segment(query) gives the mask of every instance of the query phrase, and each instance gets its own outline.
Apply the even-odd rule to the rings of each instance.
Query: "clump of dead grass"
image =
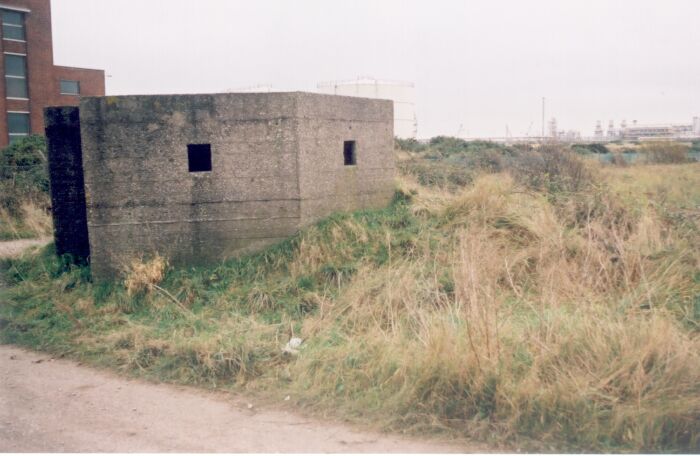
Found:
[[[149,260],[134,259],[129,265],[126,272],[126,276],[124,280],[124,285],[129,296],[133,296],[140,293],[153,291],[163,280],[167,267],[167,260],[160,255],[156,255]]]
[[[34,200],[23,200],[19,206],[19,214],[15,217],[7,208],[0,207],[0,240],[5,239],[40,238],[51,236],[53,228],[51,216],[42,203],[35,202]]]
[[[51,217],[48,211],[32,201],[26,201],[21,204],[22,222],[24,226],[38,237],[46,237],[51,235],[52,233],[53,226]]]

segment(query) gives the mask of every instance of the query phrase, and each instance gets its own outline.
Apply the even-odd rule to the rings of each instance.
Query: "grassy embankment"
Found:
[[[485,143],[464,144],[443,139],[399,154],[401,174],[394,203],[388,209],[333,216],[272,249],[212,268],[174,270],[159,259],[134,264],[124,281],[103,285],[91,284],[87,268],[67,267],[48,249],[4,264],[11,287],[1,293],[2,341],[44,349],[149,378],[260,393],[280,400],[288,394],[300,406],[393,430],[440,432],[531,449],[646,451],[697,450],[700,444],[700,219],[700,164],[608,167],[585,163],[565,151],[506,149]],[[292,335],[305,339],[299,355],[282,354],[282,348]]]
[[[46,147],[43,137],[37,136],[32,136],[16,143],[0,151],[0,240],[31,238],[50,236],[52,228],[51,218],[46,209],[49,205],[48,188],[48,177],[46,167]]]

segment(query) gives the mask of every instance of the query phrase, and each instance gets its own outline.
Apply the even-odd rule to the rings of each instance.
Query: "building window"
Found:
[[[20,139],[29,135],[30,131],[30,120],[29,113],[23,112],[7,112],[7,119],[10,144]]]
[[[188,156],[189,172],[206,172],[212,170],[211,149],[211,144],[188,144]]]
[[[355,141],[344,141],[344,165],[349,166],[356,165],[356,145]]]
[[[25,41],[24,15],[21,13],[13,11],[2,10],[2,27],[3,39],[21,41]]]
[[[61,80],[60,83],[60,95],[80,95],[80,85],[79,81]]]
[[[4,57],[5,69],[6,95],[7,98],[13,98],[28,99],[28,94],[26,72],[26,55],[5,53]]]

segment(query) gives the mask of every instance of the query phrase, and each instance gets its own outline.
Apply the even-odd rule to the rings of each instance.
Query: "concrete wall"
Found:
[[[294,233],[299,225],[299,194],[298,190],[293,96],[274,94],[266,95],[247,94],[241,95],[152,96],[84,98],[81,103],[81,122],[92,270],[96,277],[110,276],[134,256],[158,252],[180,265],[208,263],[280,240]],[[211,143],[212,171],[201,173],[188,172],[187,144]]]
[[[393,198],[395,169],[393,149],[393,105],[391,101],[339,96],[308,94],[300,94],[298,107],[299,117],[299,136],[300,192],[302,200],[302,223],[307,224],[336,211],[348,211],[364,208],[377,208],[386,206]],[[345,141],[356,141],[356,166],[345,166],[343,153]]]
[[[97,279],[111,277],[133,258],[159,252],[176,265],[211,263],[263,247],[292,235],[304,224],[337,210],[383,206],[390,200],[393,186],[393,143],[391,102],[299,93],[265,93],[255,94],[102,97],[82,99],[80,110],[81,131],[92,270]],[[187,144],[211,144],[212,168],[210,172],[189,173]],[[358,164],[352,168],[343,166],[343,142],[347,139],[357,140]]]

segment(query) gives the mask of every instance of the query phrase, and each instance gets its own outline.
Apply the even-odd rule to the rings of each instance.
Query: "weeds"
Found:
[[[643,144],[639,148],[639,152],[646,163],[658,164],[687,163],[691,161],[689,157],[690,147],[682,144],[666,142],[652,142]]]
[[[127,268],[127,274],[124,283],[128,295],[133,296],[140,293],[153,291],[158,284],[163,280],[167,266],[167,261],[162,257],[158,255],[147,261],[137,260],[133,260]]]
[[[494,167],[471,168],[469,181],[423,185],[419,174],[406,167],[394,203],[388,209],[331,216],[276,247],[211,268],[169,270],[162,261],[133,264],[126,284],[91,284],[86,267],[66,266],[50,250],[4,263],[9,288],[1,292],[0,316],[7,322],[1,340],[54,350],[149,377],[181,382],[289,395],[300,405],[334,412],[359,422],[373,421],[388,429],[449,433],[536,450],[589,451],[696,451],[700,444],[700,306],[700,232],[696,210],[700,201],[698,164],[592,168],[567,151],[541,150],[525,158],[519,150],[504,152],[497,173]],[[304,347],[296,357],[281,352],[292,336],[304,338]],[[449,152],[434,162],[465,163],[472,151]],[[424,165],[426,151],[403,158]]]
[[[46,210],[49,205],[48,191],[49,185],[46,157],[46,147],[44,139],[39,136],[31,136],[0,150],[0,240],[7,239],[25,238],[46,236],[50,234],[52,229],[50,216]]]

